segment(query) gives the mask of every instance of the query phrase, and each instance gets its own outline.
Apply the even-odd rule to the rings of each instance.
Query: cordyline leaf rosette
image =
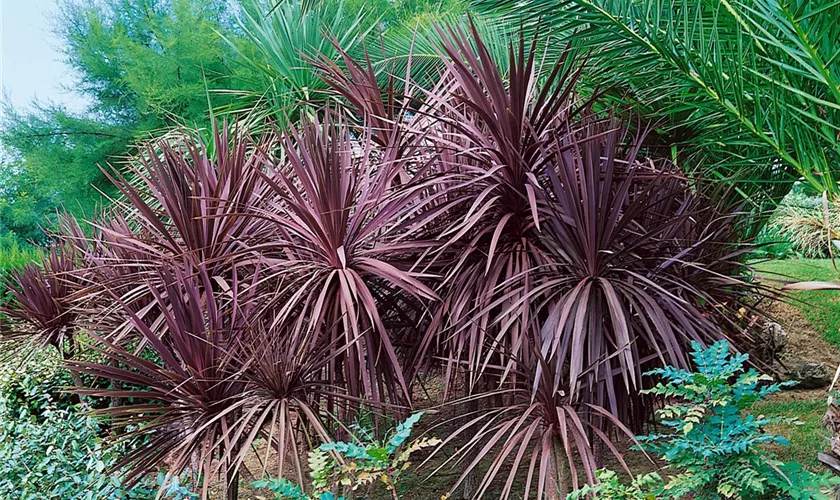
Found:
[[[361,135],[369,134],[378,151],[378,161],[385,165],[398,165],[398,180],[403,183],[410,180],[412,172],[419,168],[428,168],[428,161],[436,157],[429,155],[429,144],[422,141],[430,128],[430,123],[422,113],[416,113],[420,103],[412,93],[421,91],[414,87],[411,78],[411,64],[406,70],[406,75],[401,81],[393,74],[387,73],[385,77],[386,84],[384,91],[380,89],[379,78],[382,72],[376,70],[366,50],[364,64],[357,62],[334,41],[335,48],[341,56],[342,66],[322,54],[312,63],[319,76],[326,82],[337,96],[338,105],[347,110],[348,124]],[[402,94],[396,93],[400,87]]]
[[[124,323],[124,316],[113,312],[120,307],[114,305],[113,294],[117,293],[122,300],[135,306],[135,311],[141,310],[151,302],[151,297],[147,290],[145,281],[137,282],[141,277],[150,273],[152,267],[136,249],[119,244],[124,239],[117,235],[133,235],[125,218],[117,210],[88,224],[81,222],[67,212],[58,216],[58,229],[54,236],[72,249],[78,257],[78,271],[73,274],[80,286],[73,297],[80,327],[93,331],[113,331]]]
[[[130,309],[125,310],[137,334],[142,337],[159,360],[155,362],[101,338],[95,350],[107,363],[68,362],[71,370],[117,382],[125,388],[77,389],[80,394],[103,397],[129,398],[141,402],[97,410],[99,414],[109,416],[117,429],[122,429],[121,440],[146,437],[114,467],[130,467],[129,480],[139,480],[144,474],[153,473],[165,467],[175,477],[197,463],[203,481],[202,496],[207,497],[210,478],[220,471],[225,471],[229,498],[235,498],[239,467],[258,437],[266,437],[270,447],[276,447],[282,468],[286,454],[299,455],[294,437],[300,430],[310,430],[322,441],[330,438],[318,420],[317,401],[324,396],[318,377],[331,358],[330,351],[309,349],[292,341],[283,332],[266,330],[262,324],[253,322],[256,300],[253,282],[220,294],[208,293],[210,277],[202,267],[197,277],[161,270],[158,280],[161,287],[149,286],[163,316],[167,335],[164,340]],[[299,463],[295,463],[298,477],[302,480]]]
[[[539,497],[562,498],[571,485],[577,488],[578,466],[591,483],[600,460],[596,449],[605,446],[620,459],[621,455],[609,437],[615,430],[632,438],[632,430],[647,421],[652,403],[637,396],[644,368],[670,363],[688,366],[686,353],[691,340],[707,343],[729,337],[748,347],[749,338],[735,319],[748,291],[761,293],[761,287],[746,282],[738,258],[742,250],[736,242],[738,214],[719,213],[719,205],[699,192],[666,163],[638,157],[641,136],[628,143],[626,130],[612,122],[594,119],[586,112],[569,133],[555,136],[550,167],[545,171],[550,185],[542,194],[540,243],[545,255],[544,264],[527,268],[497,287],[517,299],[506,304],[504,295],[489,303],[483,313],[498,307],[488,326],[505,325],[520,320],[523,307],[531,318],[519,351],[528,353],[489,365],[488,373],[510,370],[507,384],[513,389],[495,391],[497,401],[505,401],[496,408],[482,409],[455,433],[476,432],[452,459],[471,461],[466,471],[476,468],[483,458],[493,457],[475,497],[484,494],[509,461],[511,468],[501,496],[508,499],[518,467],[530,459],[525,488]],[[498,349],[498,357],[503,360],[508,352]],[[477,371],[486,368],[480,365],[466,368]],[[493,390],[485,396],[491,402]]]
[[[464,464],[463,472],[450,491],[450,495],[473,473],[480,469],[485,471],[471,498],[483,498],[498,491],[499,498],[528,498],[560,500],[571,490],[580,486],[581,472],[587,483],[595,482],[600,457],[596,450],[605,446],[626,471],[630,471],[613,439],[615,431],[633,441],[633,434],[622,422],[601,407],[575,404],[563,390],[552,391],[552,366],[541,361],[542,371],[520,372],[518,379],[527,380],[541,377],[535,394],[525,381],[517,388],[486,392],[468,397],[507,401],[501,405],[496,405],[463,415],[466,421],[447,437],[435,453],[466,436],[466,442],[434,472],[448,466]],[[487,461],[489,465],[485,470],[481,465]]]
[[[264,134],[260,140],[253,140],[237,130],[232,130],[225,124],[213,134],[213,155],[208,154],[207,148],[184,131],[172,141],[160,141],[148,147],[137,159],[137,164],[128,163],[128,170],[134,179],[130,181],[115,172],[111,179],[128,201],[123,207],[130,215],[129,224],[138,237],[129,239],[119,244],[128,245],[153,263],[172,260],[186,270],[194,270],[202,263],[213,276],[222,275],[224,269],[230,267],[245,245],[244,241],[251,235],[261,233],[261,219],[248,216],[245,209],[255,203],[263,194],[264,184],[259,173],[267,162],[266,156],[273,140],[272,134]]]
[[[3,312],[11,318],[27,323],[35,330],[12,332],[3,332],[4,337],[35,336],[40,344],[54,346],[64,357],[72,355],[75,348],[74,335],[77,329],[77,312],[73,306],[72,297],[77,284],[74,275],[77,268],[76,256],[70,248],[55,245],[46,252],[46,258],[40,266],[33,263],[13,273],[8,283],[13,299]]]
[[[145,473],[155,472],[165,459],[171,460],[172,468],[179,472],[188,465],[193,454],[199,455],[205,479],[210,477],[210,461],[233,422],[242,412],[234,397],[245,390],[242,382],[229,378],[236,370],[226,352],[232,344],[236,329],[225,320],[221,307],[211,295],[205,295],[203,284],[181,272],[161,271],[159,277],[161,287],[149,285],[149,290],[162,313],[168,334],[165,341],[129,308],[125,310],[133,328],[161,360],[160,365],[100,338],[101,347],[93,348],[110,363],[70,362],[70,369],[136,387],[123,389],[77,389],[80,393],[103,397],[137,398],[149,402],[104,409],[103,413],[111,416],[118,427],[137,426],[133,434],[150,436],[148,443],[127,455],[120,465],[131,465],[130,479],[137,479]],[[210,279],[204,271],[203,281]]]
[[[65,221],[62,237],[78,250],[90,273],[86,284],[90,287],[82,298],[82,307],[95,315],[91,319],[97,329],[118,319],[122,320],[122,327],[113,329],[108,336],[120,338],[129,324],[121,310],[125,308],[112,300],[114,292],[141,317],[147,317],[149,323],[161,321],[149,313],[150,291],[158,276],[157,270],[162,266],[181,269],[189,274],[204,266],[215,290],[230,288],[241,272],[235,269],[250,266],[250,247],[259,237],[270,237],[264,220],[248,215],[248,208],[264,195],[265,185],[260,175],[273,140],[269,133],[257,141],[223,123],[213,131],[212,156],[206,146],[185,131],[173,137],[150,144],[136,160],[127,165],[127,177],[113,171],[108,175],[125,197],[115,209],[91,224],[93,231],[85,231],[74,221]]]
[[[286,325],[293,337],[307,338],[309,343],[337,345],[341,352],[330,366],[329,383],[345,385],[349,397],[365,396],[374,405],[389,399],[393,402],[404,401],[411,396],[397,349],[392,340],[403,335],[386,324],[389,317],[396,319],[396,330],[415,329],[425,312],[425,302],[436,300],[436,294],[421,281],[427,277],[410,270],[417,257],[431,243],[412,239],[398,239],[406,233],[402,226],[424,200],[421,196],[427,189],[422,166],[406,183],[394,183],[397,176],[408,171],[402,162],[379,163],[369,127],[364,135],[354,138],[340,115],[327,112],[323,120],[316,119],[284,137],[285,163],[264,176],[273,195],[260,215],[274,224],[277,240],[254,247],[266,258],[273,282],[283,284],[276,294],[272,325]]]
[[[359,63],[338,47],[344,66],[322,57],[313,63],[321,76],[332,88],[338,105],[353,134],[364,139],[373,150],[369,160],[392,173],[385,181],[395,198],[410,202],[410,210],[400,208],[398,230],[388,230],[387,238],[406,243],[416,250],[400,266],[405,268],[420,269],[430,253],[442,245],[437,236],[447,224],[448,207],[459,202],[449,199],[449,180],[439,172],[441,167],[441,150],[436,147],[436,139],[432,137],[438,132],[438,119],[424,107],[422,97],[426,91],[415,84],[411,78],[412,66],[409,61],[403,81],[391,73],[386,74],[384,88],[379,87],[382,76],[366,54],[364,62]],[[413,317],[417,309],[414,303],[405,306],[389,307],[385,311],[389,317],[384,322],[391,325],[391,337],[403,348],[407,361],[404,367],[406,380],[413,380],[420,368],[414,361],[419,358],[421,368],[429,359],[427,347],[418,347],[417,337],[421,324]],[[432,271],[425,270],[435,284],[441,269],[432,266]],[[406,296],[392,296],[403,301]],[[446,87],[446,82],[442,81],[439,86]]]
[[[445,274],[440,285],[444,298],[436,318],[441,326],[430,329],[423,341],[423,350],[445,340],[450,344],[445,354],[450,360],[447,377],[452,383],[456,367],[462,363],[468,365],[468,389],[473,390],[488,366],[501,363],[497,355],[504,352],[508,361],[530,357],[525,330],[532,326],[527,286],[510,289],[501,286],[512,279],[547,263],[547,255],[540,239],[541,206],[544,202],[540,179],[545,177],[546,160],[545,149],[555,134],[564,134],[575,111],[571,99],[575,83],[581,71],[572,61],[562,57],[544,78],[540,78],[537,40],[527,48],[524,39],[510,46],[507,65],[510,74],[502,74],[474,27],[470,25],[470,36],[459,29],[438,28],[446,72],[443,79],[446,83],[432,90],[426,98],[428,112],[439,119],[440,168],[446,176],[445,224],[441,225],[437,239],[444,244],[437,252],[435,266],[439,266]],[[506,323],[496,321],[499,311],[515,305]]]
[[[650,362],[687,366],[686,348],[691,339],[706,343],[722,338],[729,331],[743,347],[748,339],[727,316],[736,316],[741,292],[757,288],[745,282],[734,232],[714,232],[715,224],[698,230],[698,225],[710,222],[709,211],[722,220],[728,219],[714,203],[692,189],[686,180],[675,174],[668,165],[637,158],[641,137],[629,146],[621,146],[624,131],[613,123],[601,123],[584,124],[577,132],[557,140],[555,166],[550,170],[553,217],[546,217],[543,239],[551,254],[552,264],[541,270],[532,291],[533,301],[546,294],[540,309],[545,318],[537,341],[543,358],[555,366],[552,387],[569,390],[574,399],[606,407],[624,422],[643,423],[647,408],[635,396],[644,366]],[[721,295],[729,300],[726,304],[717,299]],[[721,247],[728,250],[715,256]]]

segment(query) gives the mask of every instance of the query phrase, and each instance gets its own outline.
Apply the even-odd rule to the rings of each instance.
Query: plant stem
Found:
[[[229,469],[228,470],[226,476],[227,481],[226,490],[226,500],[238,500],[239,496],[239,473],[238,468],[235,472]]]
[[[556,436],[552,440],[551,451],[552,449],[552,473],[551,478],[554,483],[554,488],[549,488],[548,494],[550,499],[555,500],[564,500],[569,493],[566,475],[567,470],[566,461],[562,458],[563,452]]]

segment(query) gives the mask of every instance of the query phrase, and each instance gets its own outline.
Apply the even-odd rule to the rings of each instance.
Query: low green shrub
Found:
[[[31,419],[40,420],[42,410],[49,408],[66,409],[78,401],[75,397],[62,391],[62,389],[72,385],[72,379],[69,373],[61,367],[61,356],[53,349],[38,349],[26,341],[14,347],[15,351],[6,353],[0,365],[0,402],[4,406],[3,415],[8,416],[10,412],[20,413],[24,408]],[[13,347],[7,342],[3,347],[8,349]]]
[[[771,378],[752,369],[744,370],[748,355],[730,355],[727,342],[717,342],[706,350],[696,343],[692,354],[696,371],[692,372],[671,367],[652,370],[649,374],[662,378],[656,386],[643,392],[677,400],[657,412],[658,421],[665,431],[638,438],[645,450],[659,455],[673,472],[660,492],[663,498],[680,498],[687,496],[700,500],[726,498],[753,499],[809,499],[828,498],[822,491],[838,481],[829,475],[816,475],[805,470],[797,462],[781,462],[763,446],[770,443],[789,444],[784,437],[766,431],[766,426],[777,423],[794,423],[795,419],[749,414],[753,405],[779,390],[783,384],[770,384]]]
[[[767,426],[782,423],[797,423],[796,419],[750,414],[755,405],[787,384],[772,384],[769,376],[759,374],[755,369],[744,370],[748,355],[730,355],[728,343],[721,341],[704,350],[699,343],[693,343],[694,372],[670,367],[653,370],[645,374],[662,379],[654,387],[642,392],[661,396],[669,403],[657,412],[658,424],[664,428],[664,432],[638,437],[643,450],[657,454],[667,464],[666,469],[674,473],[664,482],[658,474],[638,476],[628,485],[623,485],[615,472],[608,470],[597,471],[598,484],[584,486],[567,496],[567,500],[636,500],[692,498],[698,500],[733,498],[741,500],[781,500],[829,499],[826,492],[840,481],[830,474],[818,475],[805,470],[798,462],[781,462],[765,445],[772,444],[790,445],[785,438],[767,431]]]
[[[0,498],[83,500],[114,498],[129,498],[121,488],[119,477],[110,475],[105,472],[118,459],[115,454],[105,449],[99,434],[99,425],[95,419],[83,416],[71,410],[62,410],[49,406],[41,409],[41,414],[36,418],[25,406],[17,411],[7,408],[0,410],[0,486]]]
[[[104,428],[98,419],[86,414],[87,407],[72,403],[72,397],[61,392],[61,388],[71,384],[71,377],[61,366],[57,353],[50,349],[35,351],[23,358],[15,357],[8,358],[0,366],[0,499],[24,500],[153,500],[165,477],[162,473],[156,478],[146,478],[137,485],[128,486],[122,481],[123,471],[112,471],[123,454],[133,443],[127,441],[116,446],[108,446],[103,438]],[[197,498],[178,478],[174,478],[165,485],[163,498],[178,500]]]
[[[20,268],[32,262],[38,262],[42,258],[43,254],[39,247],[30,244],[24,243],[12,234],[8,233],[0,233],[0,276],[4,276],[11,270]]]
[[[410,466],[410,456],[419,450],[437,445],[440,441],[434,438],[423,438],[415,440],[406,445],[414,426],[422,418],[423,412],[418,412],[399,424],[386,440],[379,442],[366,433],[356,437],[357,443],[331,442],[323,444],[308,455],[312,481],[312,493],[306,493],[301,486],[284,479],[268,478],[251,483],[256,488],[267,488],[275,494],[275,498],[289,500],[342,500],[339,491],[353,491],[381,482],[394,499],[398,499],[397,485],[400,478]]]

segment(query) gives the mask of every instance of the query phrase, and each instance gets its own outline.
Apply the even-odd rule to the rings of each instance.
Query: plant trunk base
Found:
[[[226,488],[226,500],[239,500],[239,473],[238,471],[232,474],[228,474]]]

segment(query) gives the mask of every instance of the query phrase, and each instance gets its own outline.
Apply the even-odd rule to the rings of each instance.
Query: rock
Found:
[[[786,380],[799,382],[791,388],[797,389],[815,389],[829,386],[832,381],[833,375],[833,369],[821,362],[806,360],[790,360],[785,363],[786,372],[785,377]]]
[[[762,333],[762,339],[770,345],[777,353],[782,351],[788,345],[788,334],[779,323],[773,322],[768,322],[763,326]]]
[[[788,344],[788,334],[779,323],[767,321],[763,326],[759,335],[760,343],[758,346],[758,355],[761,360],[770,363],[777,358]]]

